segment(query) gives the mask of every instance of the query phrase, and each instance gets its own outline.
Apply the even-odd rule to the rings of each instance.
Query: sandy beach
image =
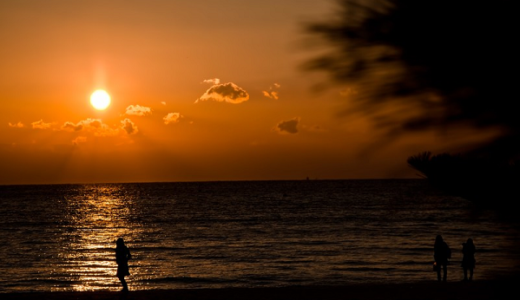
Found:
[[[307,299],[335,300],[340,299],[362,299],[366,300],[377,299],[394,300],[401,299],[427,299],[431,300],[444,299],[450,299],[454,300],[463,299],[477,300],[482,299],[505,299],[516,293],[516,280],[512,280],[496,281],[452,282],[442,283],[435,282],[392,284],[360,284],[329,287],[321,286],[284,287],[278,288],[247,288],[211,289],[148,290],[132,291],[127,293],[106,291],[98,292],[62,292],[36,293],[14,293],[0,294],[0,299],[20,299],[25,300],[48,299],[57,300],[74,299],[78,300],[131,299],[135,300],[148,299],[158,300],[165,299],[216,300],[249,299],[268,300]]]

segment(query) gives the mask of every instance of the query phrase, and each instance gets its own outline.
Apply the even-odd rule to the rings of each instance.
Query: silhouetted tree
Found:
[[[516,41],[519,16],[513,1],[502,0],[488,1],[460,0],[338,0],[339,8],[335,17],[308,25],[307,32],[326,45],[329,51],[307,63],[304,68],[311,70],[323,70],[329,74],[332,82],[344,85],[357,92],[350,99],[350,112],[361,112],[372,118],[376,126],[385,130],[391,138],[407,132],[433,129],[446,130],[464,127],[485,131],[493,129],[496,133],[491,140],[468,148],[472,154],[508,161],[518,159],[520,152],[520,119],[516,105],[518,97],[516,89],[518,48]]]
[[[460,154],[455,155],[444,153],[433,155],[429,152],[424,152],[419,154],[411,156],[407,159],[408,164],[420,172],[432,182],[437,187],[450,194],[463,197],[482,204],[500,207],[508,203],[513,203],[517,201],[519,196],[519,192],[516,186],[520,177],[520,170],[516,164],[480,157],[477,158]]]

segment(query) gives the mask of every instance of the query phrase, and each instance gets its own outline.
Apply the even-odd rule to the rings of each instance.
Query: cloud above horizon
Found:
[[[277,100],[279,99],[279,95],[277,89],[278,89],[282,86],[280,84],[276,83],[274,83],[273,86],[270,86],[268,91],[264,91],[262,92],[264,96],[269,98],[272,99]]]
[[[41,120],[37,121],[31,123],[33,129],[49,129],[52,125],[52,123],[45,123],[42,118]]]
[[[152,113],[151,108],[138,105],[130,105],[126,108],[126,112],[124,112],[128,115],[140,116],[151,115]]]
[[[181,114],[177,112],[172,112],[174,113],[169,113],[163,118],[164,124],[168,125],[169,124],[174,123],[178,123],[183,116]]]
[[[246,91],[235,84],[231,82],[221,84],[215,84],[211,87],[198,99],[194,102],[197,103],[203,101],[212,101],[229,103],[234,104],[239,104],[248,100],[249,100],[249,95]]]
[[[81,143],[86,143],[87,139],[88,138],[83,136],[79,136],[77,137],[72,141],[73,145],[79,145]]]
[[[61,126],[61,130],[69,131],[74,132],[78,132],[84,130],[92,133],[96,136],[106,137],[109,136],[114,136],[118,134],[120,130],[111,128],[106,124],[103,123],[101,119],[94,119],[88,118],[88,119],[80,121],[76,124],[72,122],[66,122]]]
[[[214,79],[209,79],[203,80],[203,83],[209,83],[213,85],[217,85],[220,84],[220,79],[218,78],[212,78]]]
[[[296,118],[278,123],[275,128],[276,131],[281,134],[294,134],[298,133],[298,126],[300,119],[301,118],[297,117]]]
[[[83,122],[85,121],[81,121],[76,124],[72,123],[74,122],[68,122],[68,121],[63,124],[65,125],[62,125],[61,129],[67,131],[81,131],[83,128]]]
[[[23,123],[19,122],[18,122],[14,124],[10,122],[8,123],[9,127],[14,128],[23,128],[25,127]]]
[[[125,119],[121,121],[122,127],[123,130],[128,134],[134,134],[138,133],[138,129],[137,127],[130,119],[126,118]]]
[[[109,137],[119,135],[123,131],[130,135],[131,134],[135,134],[139,132],[138,127],[130,119],[126,118],[121,121],[121,127],[112,128],[100,119],[87,118],[76,123],[68,121],[58,128],[54,127],[55,123],[47,123],[42,120],[31,123],[33,129],[51,129],[55,131],[82,132],[87,132],[91,133],[95,136],[102,137]],[[84,142],[84,139],[79,139],[73,144],[78,144],[78,142]],[[10,124],[11,127],[20,127],[16,124]]]

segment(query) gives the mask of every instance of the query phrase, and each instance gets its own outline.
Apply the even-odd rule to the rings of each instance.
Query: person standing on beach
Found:
[[[464,281],[468,281],[468,269],[469,271],[469,280],[471,281],[473,277],[473,272],[475,265],[476,261],[474,256],[476,251],[476,249],[472,239],[470,238],[469,238],[466,243],[461,244],[463,245],[462,254],[463,252],[462,266],[464,274]]]
[[[441,269],[442,267],[443,275],[442,280],[445,281],[447,280],[447,269],[448,261],[451,257],[451,250],[448,245],[443,239],[441,235],[437,235],[434,246],[434,259],[436,263],[437,267],[436,269],[438,281],[441,281]]]
[[[128,262],[131,258],[130,252],[128,248],[125,244],[123,239],[119,238],[116,242],[116,262],[118,266],[116,275],[121,282],[123,287],[122,292],[128,292],[128,287],[126,281],[124,277],[130,275],[129,270]]]

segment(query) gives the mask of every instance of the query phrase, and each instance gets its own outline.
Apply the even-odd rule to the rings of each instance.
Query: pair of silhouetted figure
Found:
[[[447,269],[448,261],[451,257],[451,250],[447,243],[443,239],[441,235],[437,235],[434,246],[434,251],[435,269],[437,273],[437,277],[438,281],[447,281]],[[461,266],[462,266],[464,273],[464,280],[473,280],[473,271],[475,267],[475,259],[474,255],[476,250],[473,241],[470,237],[465,244],[464,242],[462,251],[463,257]],[[441,269],[443,274],[441,279]],[[468,276],[468,270],[469,272],[469,279]]]
[[[119,238],[116,242],[116,247],[115,251],[116,253],[116,262],[118,266],[116,275],[120,280],[123,287],[122,292],[128,292],[128,287],[126,281],[124,277],[130,275],[129,270],[128,262],[131,258],[130,252],[128,248],[125,244],[123,239]]]

